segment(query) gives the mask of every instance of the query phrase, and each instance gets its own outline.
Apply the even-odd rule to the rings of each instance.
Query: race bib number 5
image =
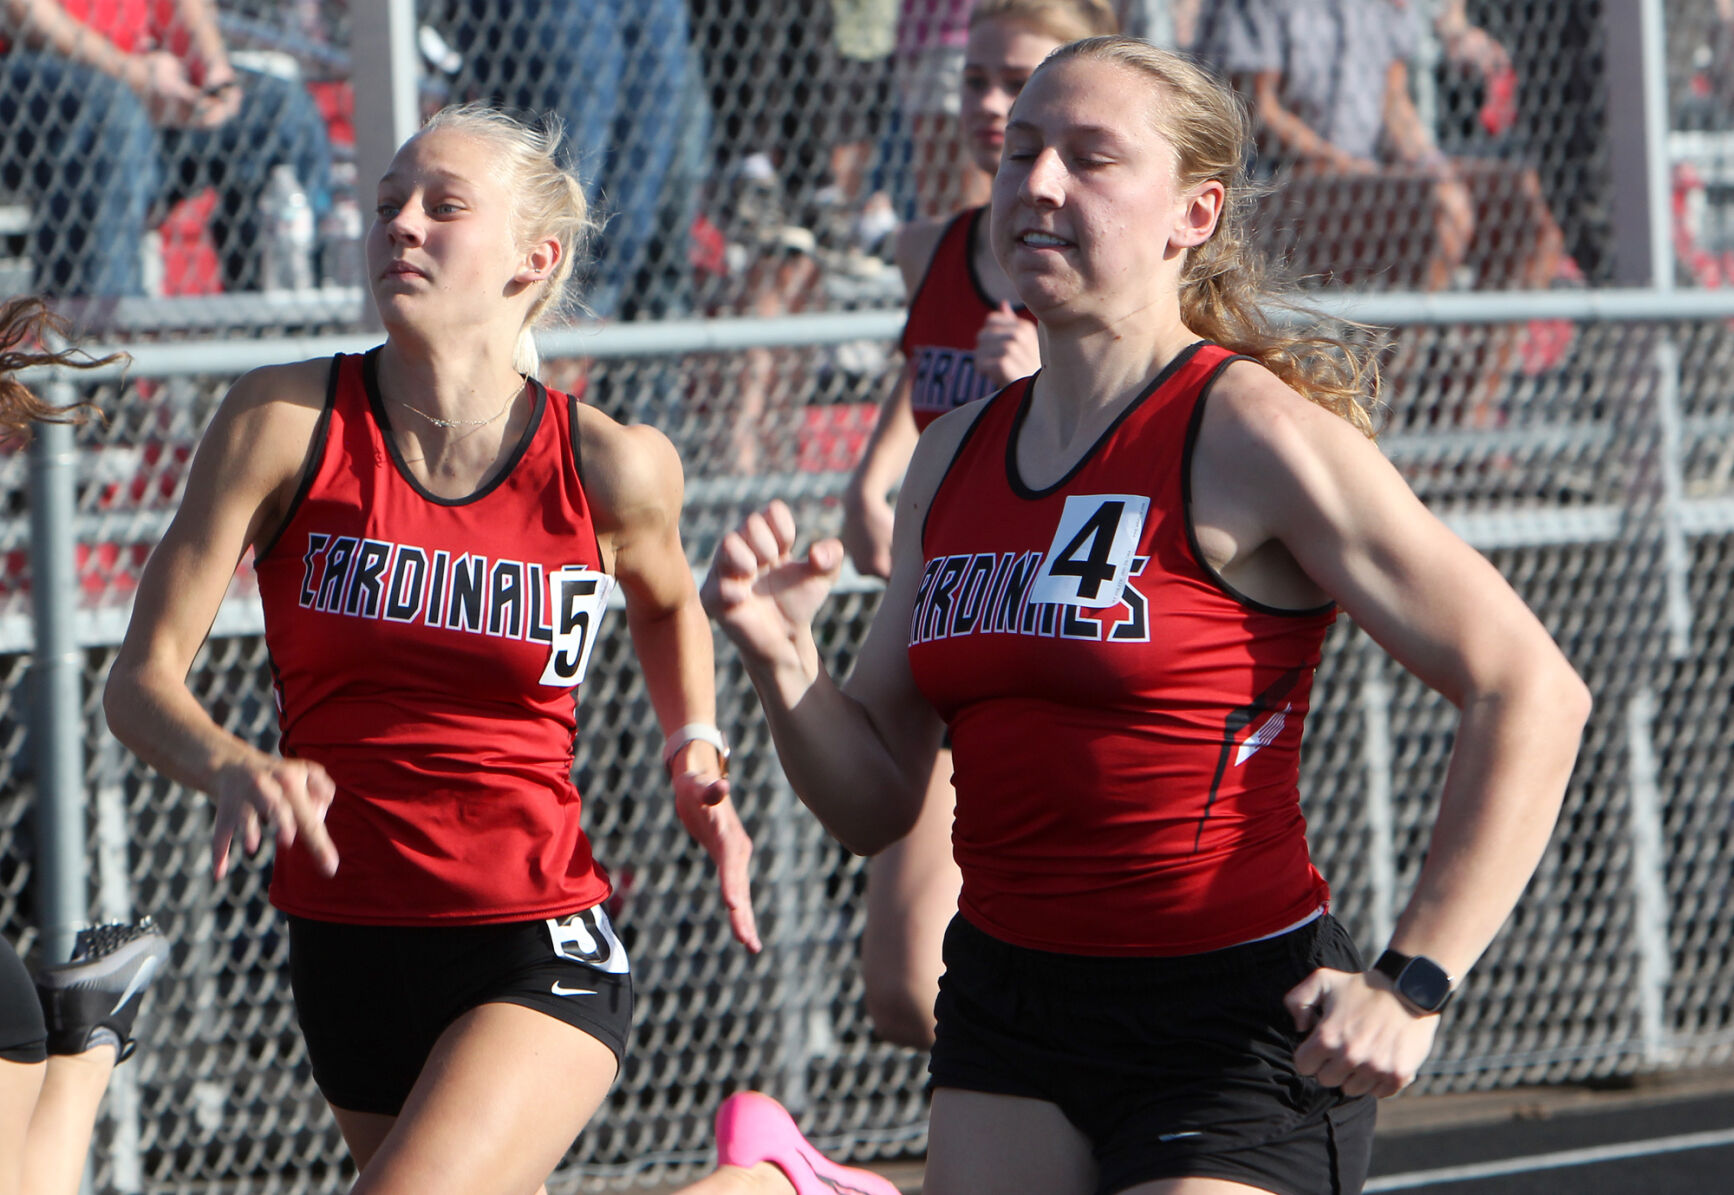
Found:
[[[548,660],[540,680],[541,685],[565,687],[575,686],[583,681],[613,585],[613,577],[585,566],[569,566],[554,571],[548,576],[549,606],[552,616],[552,640]]]
[[[1030,601],[1097,609],[1118,604],[1127,584],[1150,505],[1147,495],[1100,494],[1068,496],[1054,537],[1032,587]]]

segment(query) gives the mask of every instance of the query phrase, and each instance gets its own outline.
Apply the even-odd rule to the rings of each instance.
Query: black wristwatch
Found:
[[[1424,956],[1411,956],[1387,949],[1379,957],[1372,968],[1391,979],[1397,995],[1422,1014],[1438,1014],[1448,1004],[1454,994],[1452,977],[1434,961]]]

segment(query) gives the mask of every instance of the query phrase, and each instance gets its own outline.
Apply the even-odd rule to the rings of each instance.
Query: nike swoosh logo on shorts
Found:
[[[1191,1131],[1180,1131],[1161,1134],[1157,1137],[1159,1142],[1166,1142],[1202,1136],[1202,1131],[1193,1130]]]
[[[582,995],[597,994],[596,989],[570,988],[564,987],[558,980],[551,985],[551,992],[556,995],[564,997]]]

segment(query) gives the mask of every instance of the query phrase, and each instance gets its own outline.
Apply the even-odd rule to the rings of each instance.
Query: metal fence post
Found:
[[[1667,160],[1666,62],[1663,45],[1665,17],[1661,0],[1639,0],[1635,3],[1605,5],[1608,158],[1615,218],[1625,227],[1644,231],[1644,235],[1615,239],[1615,278],[1620,285],[1649,285],[1666,291],[1674,286],[1670,191],[1672,170]]]
[[[1633,906],[1631,919],[1632,947],[1638,966],[1635,996],[1643,1063],[1652,1068],[1673,1062],[1674,1046],[1667,1006],[1673,971],[1666,874],[1666,842],[1663,821],[1663,802],[1654,739],[1657,699],[1652,689],[1642,687],[1631,697],[1625,712],[1628,773],[1630,850],[1629,871]]]
[[[350,5],[351,28],[350,33],[351,79],[355,96],[355,117],[357,186],[361,195],[372,196],[376,180],[384,174],[398,146],[420,126],[420,108],[417,87],[420,63],[416,47],[416,17],[414,0],[388,0],[384,2]],[[379,328],[378,316],[371,303],[363,303],[362,319],[369,328]]]
[[[1392,780],[1394,755],[1390,711],[1394,690],[1385,673],[1387,665],[1384,653],[1371,643],[1364,643],[1361,690],[1362,736],[1362,759],[1367,793],[1366,818],[1366,864],[1370,914],[1365,943],[1370,950],[1382,949],[1393,932],[1398,904],[1396,885],[1396,813]]]
[[[83,667],[76,631],[78,597],[74,519],[76,454],[71,427],[51,423],[40,428],[32,441],[29,457],[30,547],[34,633],[32,729],[36,762],[37,886],[44,959],[60,960],[69,956],[77,927],[87,919],[88,864],[86,843],[82,695]],[[71,383],[56,381],[46,388],[49,401],[62,405],[76,400]]]

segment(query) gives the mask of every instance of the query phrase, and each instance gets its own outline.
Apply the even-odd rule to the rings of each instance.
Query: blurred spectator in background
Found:
[[[750,259],[770,249],[813,254],[823,241],[827,251],[880,245],[896,223],[887,198],[876,194],[882,142],[891,101],[891,52],[895,37],[896,0],[831,0],[806,6],[769,6],[742,0],[693,0],[695,40],[702,46],[712,105],[718,115],[715,172],[724,181],[715,198],[716,217],[739,255]]]
[[[1415,7],[1403,0],[1224,0],[1210,13],[1198,51],[1229,74],[1252,98],[1263,168],[1277,183],[1262,203],[1254,234],[1265,250],[1296,275],[1316,282],[1404,290],[1547,288],[1560,272],[1564,242],[1532,168],[1515,159],[1448,157],[1416,108],[1409,71],[1423,33]],[[1479,427],[1498,421],[1496,404],[1524,333],[1519,326],[1488,326],[1459,337],[1441,337],[1425,330],[1396,338],[1399,355],[1427,351],[1426,375],[1453,397],[1433,410],[1448,419]],[[1447,48],[1514,96],[1509,55],[1466,21],[1462,0],[1448,0],[1439,11],[1437,28]],[[1512,99],[1496,100],[1484,111],[1496,127],[1510,127]],[[1394,362],[1393,377],[1414,376],[1415,364]]]
[[[1701,287],[1734,286],[1734,157],[1728,135],[1734,131],[1734,0],[1683,0],[1669,11],[1667,25],[1667,68],[1671,131],[1677,134],[1671,147],[1675,254],[1682,278]]]
[[[917,184],[915,218],[930,221],[962,208],[979,206],[987,202],[989,181],[972,167],[964,151],[959,120],[959,81],[967,38],[971,0],[902,0],[897,43],[898,77],[901,107],[912,144],[911,169]]]
[[[1669,8],[1667,27],[1668,90],[1672,109],[1672,128],[1693,131],[1728,131],[1734,128],[1734,0],[1679,0]]]
[[[462,59],[452,84],[454,97],[561,116],[589,196],[605,222],[591,276],[579,285],[588,312],[602,319],[685,314],[691,307],[689,245],[708,144],[708,115],[693,73],[687,9],[683,0],[590,0],[586,3],[542,3],[531,0],[444,0],[444,14],[436,20]]]
[[[1414,5],[1387,0],[1224,0],[1199,51],[1237,79],[1252,97],[1265,168],[1281,182],[1260,221],[1262,238],[1299,274],[1344,283],[1436,291],[1456,287],[1543,287],[1551,281],[1558,266],[1562,239],[1531,168],[1498,159],[1453,159],[1443,152],[1413,103],[1409,70],[1422,32]],[[1510,70],[1509,56],[1464,21],[1462,3],[1446,3],[1440,20],[1448,45],[1477,46],[1491,73]]]
[[[818,77],[822,111],[834,117],[828,154],[829,178],[816,194],[815,231],[829,262],[859,273],[864,267],[860,255],[875,256],[885,248],[897,222],[892,201],[886,189],[872,185],[893,99],[892,55],[896,39],[898,0],[831,0],[830,69]]]
[[[1209,7],[1203,0],[1115,0],[1114,7],[1121,30],[1129,35],[1142,37],[1164,48],[1191,51],[1197,38],[1200,20]]]
[[[1566,259],[1597,284],[1611,282],[1613,238],[1608,151],[1605,45],[1607,22],[1604,0],[1555,0],[1547,4],[1513,4],[1506,0],[1446,0],[1436,25],[1442,48],[1438,61],[1439,137],[1442,148],[1452,156],[1496,157],[1533,168],[1563,236]],[[1475,41],[1456,38],[1453,11],[1462,13],[1466,29],[1484,32],[1511,69],[1485,73],[1487,58],[1474,51]],[[1667,5],[1670,37],[1691,5],[1712,0],[1688,0]]]
[[[896,0],[834,0],[802,6],[761,4],[748,0],[692,0],[695,43],[700,46],[717,125],[715,172],[720,182],[712,198],[712,213],[728,244],[728,285],[709,308],[714,312],[770,318],[860,297],[873,289],[867,283],[888,273],[878,254],[887,247],[896,216],[883,190],[887,116],[891,106],[891,50],[895,39]],[[826,354],[809,349],[754,348],[740,354],[738,374],[707,389],[731,391],[723,451],[738,472],[780,471],[797,467],[800,436],[792,431],[819,389]]]
[[[329,207],[330,154],[324,123],[305,89],[295,80],[238,70],[231,64],[209,0],[4,0],[5,43],[0,65],[0,187],[26,195],[33,205],[32,246],[37,291],[53,296],[123,296],[145,294],[144,233],[178,200],[213,187],[219,195],[210,220],[225,291],[260,288],[261,196],[274,166],[291,166],[317,217]]]

